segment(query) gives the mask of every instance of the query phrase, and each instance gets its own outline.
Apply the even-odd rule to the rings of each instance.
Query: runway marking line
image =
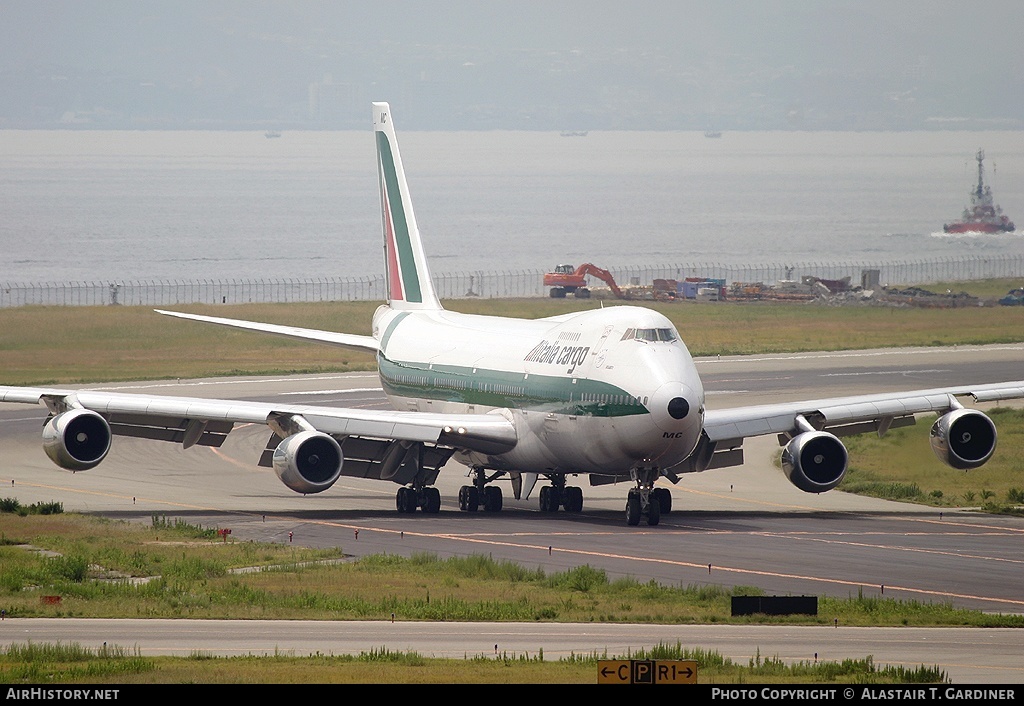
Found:
[[[789,503],[782,503],[772,502],[761,499],[737,497],[733,494],[718,493],[688,488],[675,488],[676,492],[708,497],[760,506],[801,510],[816,512],[832,512],[855,513],[864,512],[860,510],[830,510],[826,508],[815,507]],[[1024,528],[1016,528],[985,524],[975,521],[964,521],[963,517],[957,516],[941,519],[908,516],[902,519],[909,522],[931,523],[946,525],[954,523],[959,526],[970,527],[977,527],[999,532],[1007,532],[1024,534]],[[942,508],[936,507],[935,511],[942,512]]]
[[[547,553],[551,550],[550,546],[497,540],[447,533],[432,533],[409,531],[322,520],[302,520],[302,524],[312,524],[358,530],[397,534],[426,538],[454,540],[476,544],[511,547],[522,549],[533,549]],[[751,569],[722,565],[713,565],[715,571],[745,575],[762,576],[808,581],[861,588],[872,585],[856,581]],[[590,556],[705,570],[708,564],[649,557],[641,557],[589,550],[557,548],[558,553],[585,556]],[[894,585],[885,585],[890,590],[946,598],[968,599],[1024,606],[1024,600],[1004,599]],[[147,502],[158,502],[168,506],[215,512],[222,512],[255,517],[264,514],[237,510],[229,510],[143,498]],[[103,497],[128,498],[119,494],[32,483],[33,487],[76,492]],[[664,530],[650,531],[639,531],[647,534],[664,536]],[[272,514],[274,520],[296,519],[284,515]],[[560,533],[566,536],[580,533]],[[613,535],[618,533],[608,532],[603,534]]]
[[[743,568],[721,565],[714,565],[712,570],[748,575],[800,580],[861,588],[872,585],[864,582],[814,576]],[[707,570],[708,564],[647,557],[640,557],[588,550],[557,548],[557,552],[581,555],[667,565]],[[885,585],[886,589],[916,594],[949,598],[971,599],[1024,606],[1024,600],[1005,599],[895,585]],[[549,547],[507,542],[488,541],[452,535],[451,539],[459,539],[464,541],[515,547],[525,549],[533,548],[547,552]]]
[[[773,538],[815,542],[847,546],[915,553],[932,554],[952,557],[1019,564],[1024,562],[1024,560],[1017,560],[1003,557],[987,556],[925,548],[850,541],[844,541],[794,533],[760,532],[749,533],[751,534]],[[972,534],[963,536],[985,536]]]
[[[322,520],[302,520],[305,523],[394,534],[401,533],[419,537],[454,540],[476,543],[548,551],[548,546],[487,539],[482,535],[468,535],[445,533],[412,532],[394,529]],[[852,581],[716,565],[714,570],[751,575],[759,575],[862,587],[869,584]],[[592,556],[704,569],[707,564],[646,557],[636,557],[596,551],[558,548],[557,552],[587,556]],[[892,585],[890,589],[926,595],[983,600],[1024,606],[1024,600],[1002,599]],[[227,512],[255,517],[264,514],[235,510],[228,510],[197,505],[142,498],[146,502],[156,502],[173,507],[214,512]],[[29,483],[33,487],[73,492],[89,495],[127,499],[127,495],[36,483]],[[960,555],[936,550],[910,549],[851,542],[835,542],[844,544],[941,554]],[[773,537],[807,539],[814,541],[835,541],[811,537],[806,538],[784,533],[754,533]],[[578,532],[558,533],[518,533],[511,536],[578,536]],[[294,519],[286,515],[272,515],[275,520]],[[1018,561],[991,557],[980,557],[998,561]],[[617,532],[589,533],[590,534],[613,535]]]
[[[948,519],[938,520],[930,518],[916,518],[907,518],[908,521],[923,523],[929,523],[946,525],[954,522],[957,526],[970,527],[974,527],[995,532],[1004,533],[1006,532],[1024,534],[1024,528],[1020,528],[1008,527],[996,525],[984,524],[976,520],[966,521],[961,517],[955,517]]]
[[[483,537],[460,534],[419,532],[320,520],[306,520],[310,524],[341,527],[349,529],[411,536],[430,539],[446,539],[476,544],[538,550],[550,555],[551,551],[566,554],[613,559],[697,569],[707,570],[708,564],[650,557],[641,557],[589,550],[572,549],[503,540],[487,539]],[[745,568],[714,564],[712,570],[737,574],[807,581],[860,588],[874,586],[866,582]],[[998,598],[919,588],[894,584],[885,584],[885,589],[919,595],[976,600],[1020,606],[1024,606],[1024,600]],[[665,536],[665,530],[639,530],[643,533],[660,536]],[[615,535],[619,533],[608,532],[599,534]],[[561,533],[566,536],[579,533]]]
[[[454,540],[475,544],[511,547],[521,549],[533,549],[547,553],[551,551],[550,545],[541,545],[508,541],[507,537],[501,541],[460,534],[407,531],[363,524],[343,523],[324,520],[302,520],[303,523],[393,534],[403,534],[425,538]],[[714,565],[715,571],[744,575],[773,577],[861,588],[872,585],[865,582],[745,568],[723,565]],[[557,548],[558,553],[631,561],[705,570],[708,564],[671,559],[641,557],[589,550]],[[1024,600],[1006,599],[894,585],[885,585],[889,590],[936,597],[978,600],[1004,604],[1024,606]],[[160,503],[168,506],[215,512],[229,512],[235,514],[256,517],[264,514],[237,510],[233,510],[144,498],[146,502]],[[90,495],[127,499],[128,495],[33,483],[33,487],[74,492]],[[646,534],[665,536],[667,528],[656,530],[638,530]],[[536,532],[536,536],[572,536],[580,534],[575,532],[553,534]],[[293,518],[275,513],[272,517],[278,520]],[[788,535],[768,532],[759,534],[784,537]],[[596,534],[616,535],[616,531]],[[513,536],[527,536],[522,533]]]

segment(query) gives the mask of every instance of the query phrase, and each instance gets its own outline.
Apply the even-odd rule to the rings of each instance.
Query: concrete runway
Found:
[[[517,502],[505,484],[505,509],[497,514],[458,512],[456,498],[466,470],[454,464],[441,475],[442,510],[439,515],[397,515],[392,484],[344,478],[320,496],[300,497],[282,486],[272,472],[254,465],[269,432],[260,427],[239,428],[221,449],[194,448],[186,451],[172,445],[117,438],[108,460],[92,471],[71,475],[53,466],[42,452],[39,437],[43,411],[0,404],[0,487],[13,481],[10,495],[25,503],[59,500],[66,508],[148,523],[155,512],[209,526],[230,527],[235,540],[292,541],[311,546],[338,546],[351,555],[430,552],[443,556],[483,553],[553,572],[585,564],[605,569],[609,575],[686,585],[756,586],[769,595],[862,595],[948,603],[998,612],[1024,612],[1021,544],[1024,520],[880,501],[836,492],[809,496],[792,487],[773,463],[779,449],[773,438],[747,440],[744,466],[692,475],[671,487],[674,511],[655,527],[625,527],[623,509],[627,485],[591,488],[582,477],[586,505],[581,515],[539,513],[537,497]],[[698,363],[712,407],[1024,378],[1024,345],[1014,345],[702,359]],[[744,663],[755,651],[794,659],[862,657],[872,653],[877,663],[938,664],[959,682],[1024,682],[1022,631],[899,631],[894,634],[839,628],[826,631],[766,627],[726,643],[710,642],[713,634],[738,635],[732,627],[664,628],[687,644],[715,650]],[[386,407],[375,374],[357,374],[119,384],[121,391],[366,407]],[[509,649],[555,656],[558,648],[539,632],[553,628],[502,625],[478,631],[471,627],[444,638],[444,626],[435,626],[438,642],[426,649],[388,641],[391,649],[416,649],[427,654],[480,654],[479,637],[494,630],[525,635],[493,640]],[[626,633],[606,640],[625,649],[658,644],[663,627],[615,626]],[[334,649],[303,627],[288,649],[331,652],[380,648],[379,640]],[[577,653],[604,649],[587,628],[559,628],[568,635],[579,631],[582,642],[568,642]],[[4,621],[3,639],[43,639],[41,625],[19,635],[10,630],[21,621]],[[183,630],[174,649],[184,649],[199,629],[174,620]],[[124,634],[130,645],[140,644],[150,630],[128,625]],[[218,650],[196,639],[195,649]],[[409,631],[409,625],[379,631]]]

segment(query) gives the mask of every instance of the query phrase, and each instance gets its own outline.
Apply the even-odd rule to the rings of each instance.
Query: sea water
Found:
[[[883,263],[926,259],[1024,254],[1024,132],[734,132],[712,140],[697,132],[595,132],[571,137],[549,132],[398,132],[419,225],[433,272],[547,270],[557,264],[591,262],[605,268],[687,262],[754,264],[799,261]],[[262,132],[198,131],[0,131],[0,282],[42,282],[355,277],[383,273],[376,161],[370,129],[358,132],[300,131],[269,140]],[[941,225],[958,218],[978,177],[974,153],[985,148],[986,181],[1019,232],[994,235],[946,235]]]

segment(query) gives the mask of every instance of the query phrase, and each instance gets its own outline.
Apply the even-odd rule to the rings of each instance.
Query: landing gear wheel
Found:
[[[656,498],[660,507],[660,511],[662,515],[668,515],[672,510],[672,496],[670,492],[667,488],[654,488],[651,493],[652,497]]]
[[[561,489],[551,486],[543,486],[540,492],[540,508],[542,512],[556,512],[562,504]]]
[[[582,489],[576,486],[568,486],[563,490],[564,506],[566,512],[575,513],[582,512],[584,500]]]
[[[650,526],[655,526],[659,524],[661,514],[660,505],[658,499],[652,494],[649,499],[647,510],[647,524]]]
[[[396,494],[396,508],[399,513],[413,513],[417,508],[417,504],[416,493],[412,488],[403,486],[399,488]]]
[[[467,485],[460,488],[459,495],[459,505],[461,510],[472,512],[477,512],[479,505],[479,493],[476,487]]]
[[[422,509],[424,513],[433,514],[439,513],[441,505],[441,499],[439,490],[435,487],[428,487],[423,489],[423,502]]]
[[[487,512],[497,512],[501,511],[503,504],[503,498],[501,489],[496,486],[487,486],[484,491],[484,510]]]
[[[627,496],[626,507],[626,521],[628,526],[638,526],[641,518],[641,501],[639,493],[632,489]]]

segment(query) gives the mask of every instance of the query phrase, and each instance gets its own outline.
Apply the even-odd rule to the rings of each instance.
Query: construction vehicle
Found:
[[[590,263],[586,263],[576,268],[569,264],[557,265],[553,272],[546,273],[543,280],[544,286],[551,287],[549,294],[551,298],[565,298],[569,292],[577,298],[589,298],[591,294],[587,280],[587,276],[593,276],[605,282],[617,298],[625,298],[624,294],[617,285],[611,273]]]
[[[999,299],[999,304],[1005,306],[1024,305],[1024,288],[1017,288],[1008,291],[1007,295]]]

